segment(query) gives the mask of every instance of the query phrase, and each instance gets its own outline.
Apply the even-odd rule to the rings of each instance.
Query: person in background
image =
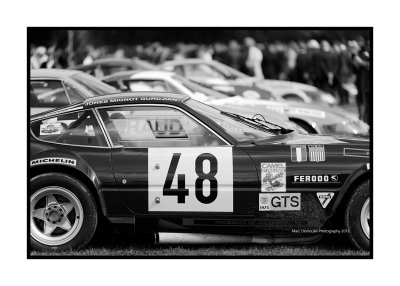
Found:
[[[245,45],[247,50],[246,67],[249,72],[250,75],[260,79],[263,79],[264,77],[263,73],[262,68],[263,55],[261,51],[256,45],[256,43],[254,39],[249,37],[244,38],[244,43]]]
[[[204,60],[208,61],[212,61],[213,59],[213,50],[210,46],[202,45],[198,48],[197,55],[197,57]]]
[[[356,41],[352,41],[348,44],[352,47],[352,60],[353,66],[356,76],[356,84],[358,91],[356,99],[360,119],[369,124],[371,124],[371,116],[370,101],[371,97],[370,82],[370,60],[369,51],[366,45],[361,48]]]
[[[296,65],[299,48],[299,46],[295,41],[291,41],[289,44],[289,47],[288,45],[286,54],[287,53],[286,57],[287,59],[287,70],[286,74],[288,75],[285,77],[291,80],[296,76],[294,76]]]
[[[31,57],[30,61],[30,65],[31,69],[34,69],[45,68],[48,60],[48,58],[47,53],[46,55],[47,50],[44,46],[40,46],[35,49],[33,54]]]
[[[349,94],[348,90],[344,88],[345,84],[349,83],[352,76],[352,70],[351,55],[346,46],[342,43],[337,43],[334,45],[334,49],[338,56],[338,66],[337,73],[335,76],[335,85],[339,99],[339,104],[342,105],[349,104]]]
[[[237,70],[240,70],[243,62],[242,53],[240,44],[235,40],[230,40],[226,53],[224,53],[222,60],[222,62],[233,68]]]
[[[334,77],[337,72],[338,66],[338,56],[334,53],[332,51],[331,45],[325,39],[321,43],[321,50],[315,54],[314,60],[315,68],[315,77],[316,75],[315,85],[321,89],[329,92],[334,93]]]

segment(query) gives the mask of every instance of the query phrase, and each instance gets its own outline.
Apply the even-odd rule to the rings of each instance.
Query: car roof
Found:
[[[170,104],[175,105],[179,105],[183,102],[190,97],[186,95],[173,93],[163,92],[122,92],[117,93],[99,96],[91,97],[80,103],[64,107],[35,115],[30,118],[31,121],[39,119],[44,117],[55,116],[64,113],[81,110],[88,108],[103,106],[109,106],[121,104],[121,105],[125,104],[144,103]]]
[[[159,78],[161,79],[168,78],[172,77],[175,73],[167,71],[148,71],[132,70],[130,71],[126,71],[118,72],[108,76],[103,77],[101,80],[107,82],[109,82],[121,80],[126,80],[134,78],[137,76],[139,78],[146,78],[144,77],[153,78]]]
[[[185,59],[175,60],[167,61],[161,64],[160,66],[171,65],[177,65],[194,64],[209,62],[212,63],[212,61],[207,61],[203,59],[197,58],[187,58],[189,59]]]
[[[65,78],[73,76],[71,75],[82,73],[81,71],[74,70],[54,69],[31,69],[30,72],[30,77],[33,78],[42,78],[40,77],[47,78]]]
[[[94,60],[92,63],[88,64],[82,64],[69,67],[67,68],[70,69],[79,69],[92,67],[98,65],[113,65],[130,66],[137,65],[141,66],[150,70],[156,70],[157,68],[156,66],[150,63],[140,59],[136,58],[132,59],[128,58],[115,58],[109,57],[111,58],[105,58]]]

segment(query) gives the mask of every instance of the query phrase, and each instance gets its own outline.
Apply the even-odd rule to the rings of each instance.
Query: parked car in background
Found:
[[[316,105],[297,102],[256,99],[246,97],[242,95],[228,96],[229,93],[216,92],[172,72],[150,71],[132,71],[117,73],[104,78],[105,82],[118,88],[124,91],[154,91],[175,92],[189,95],[193,98],[207,103],[220,109],[229,108],[231,112],[250,117],[257,113],[261,114],[268,120],[273,111],[285,115],[285,120],[288,118],[304,130],[310,133],[321,134],[338,134],[367,135],[369,131],[369,126],[351,114],[338,108],[334,108],[323,105]],[[297,129],[292,126],[291,129]]]
[[[230,92],[254,99],[264,98],[263,90],[278,99],[283,100],[307,103],[323,104],[332,106],[336,104],[337,102],[334,96],[315,87],[310,85],[294,82],[278,80],[269,80],[267,79],[261,80],[251,77],[217,61],[208,61],[200,59],[183,59],[181,60],[167,61],[160,66],[163,70],[172,71],[187,78],[225,92]]]
[[[71,70],[49,69],[32,69],[30,72],[30,109],[31,115],[83,101],[88,98],[95,96],[118,92],[118,90],[109,85],[108,85],[92,76],[80,71]]]
[[[93,61],[91,64],[82,65],[78,65],[67,68],[70,69],[83,71],[93,76],[100,78],[117,72],[129,70],[157,70],[158,68],[154,65],[143,60],[137,59],[138,58],[133,59],[123,58],[104,58]]]
[[[101,79],[106,83],[115,87],[123,91],[131,91],[135,92],[142,91],[147,91],[170,92],[188,95],[192,98],[206,103],[212,105],[216,105],[219,109],[251,118],[257,116],[263,119],[286,128],[301,132],[308,133],[302,127],[290,121],[288,117],[283,113],[272,110],[267,110],[261,106],[249,106],[245,103],[240,105],[227,103],[219,104],[219,100],[230,98],[225,94],[203,86],[174,73],[163,71],[127,71],[114,74]]]

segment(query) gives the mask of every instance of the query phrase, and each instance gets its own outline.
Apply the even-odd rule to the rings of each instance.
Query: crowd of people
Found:
[[[340,104],[349,104],[350,86],[356,86],[356,100],[359,118],[370,124],[370,43],[362,38],[355,40],[330,42],[326,40],[318,41],[313,39],[306,41],[293,41],[286,43],[278,41],[267,43],[258,43],[253,39],[248,37],[242,41],[232,40],[226,43],[218,42],[211,44],[178,43],[171,45],[164,45],[158,42],[136,45],[125,46],[123,45],[94,47],[90,45],[81,46],[74,51],[74,55],[67,60],[67,50],[54,45],[46,49],[42,46],[37,47],[31,46],[31,68],[65,68],[70,65],[83,63],[87,64],[97,59],[106,57],[139,58],[155,64],[160,64],[168,60],[188,58],[201,58],[207,60],[217,60],[245,73],[260,78],[287,80],[310,84],[335,95],[338,99]]]

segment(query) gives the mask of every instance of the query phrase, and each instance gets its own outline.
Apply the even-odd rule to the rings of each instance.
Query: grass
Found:
[[[68,251],[59,253],[51,252],[43,252],[33,251],[30,253],[32,257],[56,257],[63,256],[84,257],[96,257],[100,256],[115,257],[129,257],[133,258],[138,257],[214,257],[218,256],[241,257],[245,256],[250,257],[265,256],[263,257],[287,256],[291,257],[302,256],[311,257],[316,256],[320,257],[324,256],[355,257],[367,257],[370,253],[364,251],[356,250],[350,245],[346,237],[342,235],[331,235],[318,242],[320,243],[305,245],[292,245],[288,244],[270,245],[255,244],[205,245],[152,245],[141,243],[133,243],[127,239],[127,236],[114,237],[109,243],[96,243],[83,250],[77,251]]]
[[[204,256],[250,256],[312,256],[361,256],[368,256],[370,253],[351,249],[346,249],[328,248],[321,246],[301,246],[279,245],[218,245],[216,246],[157,246],[145,247],[141,246],[102,248],[90,248],[79,251],[71,251],[58,253],[50,252],[31,252],[31,256],[94,256],[92,257],[101,256],[125,256],[134,258],[146,256],[167,257]]]

